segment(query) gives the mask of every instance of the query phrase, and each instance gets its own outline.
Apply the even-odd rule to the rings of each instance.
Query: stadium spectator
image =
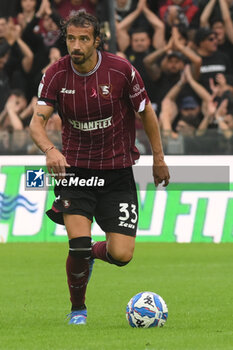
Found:
[[[215,1],[210,1],[200,18],[201,26],[204,27],[210,27],[216,34],[217,38],[218,50],[227,54],[229,58],[233,56],[233,24],[230,12],[229,7],[226,0],[219,0],[220,9],[220,13],[219,17],[211,17],[211,14],[214,8]]]
[[[218,49],[219,51],[225,53],[230,59],[233,55],[233,35],[229,41],[228,36],[226,33],[226,30],[224,24],[224,22],[218,19],[214,19],[211,24],[211,28],[216,35],[217,39]],[[233,31],[233,27],[232,25],[232,29]]]
[[[177,137],[177,132],[184,129],[185,130],[184,126],[189,126],[189,131],[196,129],[200,123],[203,117],[201,110],[202,108],[205,109],[208,103],[213,99],[206,89],[199,84],[192,76],[190,67],[188,64],[185,68],[180,80],[175,84],[167,94],[162,102],[162,109],[160,115],[160,121],[162,129],[165,135],[169,135],[175,138]],[[194,94],[187,96],[178,96],[187,82],[189,84]],[[178,123],[181,119],[182,123]],[[182,124],[183,128],[180,128]]]
[[[150,78],[154,83],[153,87],[154,95],[154,100],[156,104],[157,108],[156,110],[159,115],[161,102],[164,97],[174,84],[176,84],[180,77],[185,65],[185,63],[190,62],[192,66],[192,70],[195,77],[199,76],[201,62],[201,58],[190,48],[184,43],[186,43],[183,37],[181,37],[178,28],[174,27],[172,30],[172,35],[168,43],[162,48],[153,52],[144,58],[144,64]]]
[[[34,109],[36,105],[37,101],[37,97],[33,97],[29,103],[27,104],[26,108],[21,111],[19,115],[19,117],[21,120],[23,124],[24,128],[26,128],[27,129],[31,120],[32,114],[33,116]]]
[[[184,33],[175,26],[175,27],[172,28],[171,36],[172,42],[172,48],[173,50],[178,51],[186,58],[186,62],[190,64],[191,64],[192,69],[192,73],[194,77],[194,78],[198,78],[200,74],[200,69],[202,61],[198,54],[189,46],[188,38],[184,35]]]
[[[53,47],[50,49],[49,58],[49,64],[45,67],[42,69],[42,74],[44,74],[49,67],[54,63],[58,61],[61,58],[61,54],[60,50],[55,47]]]
[[[62,38],[60,34],[61,32],[59,27],[61,18],[53,12],[49,3],[48,0],[42,0],[41,4],[38,10],[33,18],[25,27],[22,34],[22,37],[25,41],[31,48],[36,58],[33,63],[33,66],[28,79],[29,83],[29,87],[27,96],[29,100],[30,99],[37,94],[37,90],[39,82],[41,78],[41,72],[49,63],[49,52],[51,47],[56,47],[60,50],[62,55],[66,53],[66,49]]]
[[[2,129],[6,129],[11,132],[17,130],[23,130],[27,124],[28,126],[30,121],[27,114],[25,114],[25,110],[27,106],[27,100],[23,91],[19,90],[12,90],[7,100],[3,110],[0,115],[0,124]],[[33,116],[31,112],[30,117]],[[20,114],[23,113],[22,115]]]
[[[201,27],[208,27],[213,20],[218,19],[223,20],[227,25],[228,19],[224,18],[226,14],[226,12],[230,14],[231,19],[233,19],[233,1],[231,0],[200,0],[199,3],[199,10],[200,8],[199,14],[200,18],[199,22]],[[227,12],[226,11],[226,6],[227,8]]]
[[[226,96],[226,98],[223,97],[222,101],[220,102],[218,106],[212,101],[210,101],[204,118],[201,123],[197,134],[198,136],[202,136],[210,126],[210,124],[216,123],[218,127],[218,129],[224,137],[224,138],[233,140],[233,94],[229,94],[231,95]]]
[[[122,20],[136,9],[138,0],[114,0],[115,4],[116,20],[117,22],[121,22]]]
[[[11,47],[11,52],[10,59],[14,60],[14,64],[16,67],[16,63],[15,58],[19,56],[20,58],[22,68],[25,73],[29,73],[32,67],[34,57],[32,52],[29,46],[22,40],[21,35],[21,30],[19,25],[14,25],[13,20],[11,17],[8,21],[5,34],[5,37]],[[13,63],[8,61],[8,64],[12,66],[13,69]]]
[[[10,51],[10,46],[6,40],[1,38],[0,43],[0,113],[4,108],[5,104],[10,93],[10,84],[7,72],[6,71],[5,67],[9,57]]]
[[[27,77],[32,67],[34,57],[32,52],[30,48],[21,37],[21,30],[19,25],[15,25],[12,18],[7,19],[3,17],[0,17],[0,40],[6,39],[10,47],[10,51],[8,59],[6,63],[5,68],[9,78],[11,88],[17,88],[26,91],[27,81]]]
[[[50,6],[49,6],[44,14],[40,23],[40,29],[39,33],[40,33],[43,39],[44,44],[48,51],[51,47],[56,47],[61,53],[63,57],[67,52],[64,39],[62,35],[61,34],[61,17],[51,10]]]
[[[154,95],[155,93],[153,84],[144,66],[143,61],[146,56],[154,50],[153,45],[158,45],[155,47],[159,48],[164,45],[164,28],[163,24],[156,15],[152,13],[149,9],[146,4],[146,0],[139,0],[136,10],[123,19],[117,26],[117,32],[118,44],[120,51],[124,52],[127,58],[134,66],[139,72],[143,80],[148,94],[153,104],[154,102]],[[131,26],[137,17],[143,12],[148,21],[152,25],[154,32],[153,39],[151,40],[150,36],[145,28],[139,28],[131,32],[131,36],[129,33]]]
[[[194,41],[197,47],[197,52],[200,56],[202,58],[202,62],[200,70],[200,76],[199,81],[209,92],[210,90],[209,79],[211,78],[215,79],[216,76],[219,72],[225,75],[232,74],[232,70],[230,61],[228,56],[218,50],[217,40],[217,36],[215,32],[208,28],[200,28],[195,35]]]
[[[210,78],[210,87],[212,94],[212,98],[218,101],[222,98],[223,94],[228,93],[226,92],[233,93],[233,77],[231,76],[226,76],[223,74],[220,73],[216,75],[215,80],[212,78]]]
[[[0,155],[6,155],[10,154],[11,150],[11,140],[10,136],[11,136],[7,130],[2,130],[0,126]]]
[[[116,24],[117,32],[117,41],[120,51],[126,52],[127,48],[129,48],[133,41],[138,43],[147,42],[149,41],[149,45],[145,45],[148,47],[152,44],[153,47],[158,49],[162,47],[165,43],[164,32],[164,25],[160,19],[148,8],[146,0],[139,0],[136,9],[132,12],[119,23]],[[149,35],[146,28],[138,28],[132,32],[130,38],[130,30],[133,24],[138,17],[142,12],[146,18],[148,23],[153,27],[153,32],[152,43],[150,39],[149,40]],[[134,39],[133,34],[139,32],[147,34],[146,37],[144,36],[140,39]],[[145,51],[145,47],[141,47],[141,51]]]
[[[177,134],[180,135],[188,137],[193,137],[197,134],[196,133],[201,121],[197,118],[193,118],[193,116],[181,116],[181,117],[178,121],[175,129]],[[188,108],[194,108],[198,108],[198,104],[197,106],[194,101],[194,107],[192,105],[188,105]],[[187,106],[185,102],[184,103],[184,111],[187,107]],[[185,98],[186,99],[189,97]]]
[[[191,0],[166,0],[164,4],[160,7],[159,11],[160,17],[169,27],[171,27],[175,25],[183,27],[188,27],[195,15],[199,10],[198,6],[197,6],[195,1]]]
[[[135,18],[132,22],[130,28],[130,32],[132,32],[138,29],[139,28],[144,28],[144,29],[151,37],[153,34],[153,30],[143,12],[143,11],[137,14],[136,15],[135,11],[138,7],[141,1],[139,0],[115,0],[115,13],[116,25],[121,22],[130,15],[136,16]],[[143,6],[142,4],[142,8],[146,6],[147,7],[149,8],[148,3],[149,2],[145,0]],[[123,11],[123,8],[125,8],[125,11]],[[131,8],[128,11],[127,8]]]
[[[230,139],[232,139],[233,137],[233,106],[232,102],[230,103],[227,99],[225,103],[226,112],[223,114],[221,108],[220,110],[221,104],[219,107],[215,115],[216,120],[218,124],[219,130],[221,130],[225,138]]]
[[[210,78],[210,87],[212,94],[208,104],[207,102],[204,107],[202,109],[204,117],[202,122],[200,126],[200,130],[197,135],[202,135],[202,134],[201,130],[206,128],[211,129],[216,129],[217,127],[217,122],[215,117],[214,119],[214,114],[218,105],[220,105],[223,100],[232,100],[233,88],[233,83],[232,76],[226,78],[223,74],[219,73],[220,74],[217,74],[215,79],[217,83],[215,83],[213,78]]]
[[[38,8],[38,1],[36,0],[21,0],[20,3],[19,11],[14,19],[14,23],[20,25],[22,30],[23,31],[27,24],[31,22],[31,21],[34,17]],[[45,1],[43,0],[42,0],[43,2]]]
[[[84,10],[88,13],[95,14],[96,12],[96,6],[98,2],[98,0],[54,0],[54,4],[58,12],[63,19],[73,16],[80,10]]]
[[[146,69],[151,80],[155,83],[152,86],[154,93],[153,97],[154,107],[159,116],[161,105],[162,100],[166,94],[171,88],[174,84],[175,85],[180,78],[180,75],[184,68],[185,64],[185,60],[184,56],[180,53],[176,51],[171,51],[164,56],[164,52],[166,52],[166,49],[156,51],[148,56],[144,59]],[[163,56],[163,59],[161,63],[161,56]]]
[[[12,90],[10,95],[5,105],[3,110],[0,114],[0,137],[3,136],[5,137],[0,146],[3,147],[0,154],[28,154],[28,150],[30,149],[30,142],[28,130],[28,126],[30,122],[37,99],[38,98],[33,98],[28,105],[25,96],[23,92],[19,90]],[[38,154],[36,151],[34,154]],[[5,135],[8,134],[8,137]]]

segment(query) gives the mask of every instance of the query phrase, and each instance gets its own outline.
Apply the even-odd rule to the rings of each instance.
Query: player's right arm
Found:
[[[33,116],[29,127],[31,136],[36,145],[37,145],[46,156],[46,163],[48,170],[51,175],[52,173],[59,174],[65,174],[65,168],[70,166],[66,161],[66,159],[59,150],[57,150],[53,144],[49,139],[45,130],[48,120],[52,114],[54,110],[53,106],[43,105],[39,105],[37,104],[35,108]]]

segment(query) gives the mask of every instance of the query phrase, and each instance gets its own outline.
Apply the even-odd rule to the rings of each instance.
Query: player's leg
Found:
[[[59,224],[65,225],[68,234],[69,242],[69,252],[66,265],[67,271],[67,276],[70,293],[70,297],[72,305],[71,316],[77,311],[86,316],[85,295],[90,267],[91,257],[91,225],[96,204],[95,192],[89,188],[77,187],[74,181],[77,177],[81,179],[89,179],[92,174],[91,170],[71,167],[67,176],[68,182],[73,177],[73,185],[69,186],[55,186],[55,194],[56,198],[51,209],[46,212],[50,219]],[[77,322],[71,322],[69,323],[81,324],[77,317]],[[85,317],[81,318],[85,321]]]
[[[67,259],[66,266],[67,278],[70,294],[70,298],[72,305],[70,318],[70,323],[75,324],[85,324],[87,313],[85,303],[85,296],[89,273],[89,261],[91,257],[91,220],[84,216],[80,215],[63,214],[64,221],[68,235],[69,241],[69,253]]]
[[[106,253],[108,261],[118,266],[123,266],[129,263],[133,256],[135,245],[135,237],[130,236],[119,233],[107,233],[106,236],[107,246],[106,244],[107,251]]]
[[[135,237],[130,236],[119,233],[112,233],[108,232],[110,233],[106,233],[106,241],[96,242],[92,248],[92,255],[96,258],[118,266],[123,266],[129,263],[133,256],[134,249],[135,245]]]
[[[110,182],[108,190],[101,198],[100,205],[98,203],[95,215],[97,223],[99,224],[102,230],[106,232],[106,241],[98,242],[93,245],[92,250],[92,257],[111,263],[114,263],[119,266],[123,266],[132,259],[134,249],[138,218],[138,206],[136,189],[133,176],[131,169],[123,169],[118,171],[115,176],[114,181]]]

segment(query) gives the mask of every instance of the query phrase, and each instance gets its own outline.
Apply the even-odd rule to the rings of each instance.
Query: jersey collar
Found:
[[[79,76],[89,76],[96,72],[100,65],[102,61],[102,56],[100,51],[98,50],[97,49],[98,56],[98,60],[96,65],[90,72],[83,74],[79,72],[75,69],[73,65],[72,60],[71,61],[71,65],[73,72]]]

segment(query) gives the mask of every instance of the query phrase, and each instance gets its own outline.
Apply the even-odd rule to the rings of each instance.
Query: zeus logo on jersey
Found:
[[[65,88],[61,88],[63,89],[59,92],[61,93],[68,94],[75,94],[75,90],[69,90]]]
[[[72,126],[76,129],[78,129],[84,131],[90,131],[99,129],[103,129],[108,127],[111,126],[112,122],[112,116],[105,119],[102,119],[93,121],[81,122],[77,120],[73,120],[69,119],[68,120]]]

